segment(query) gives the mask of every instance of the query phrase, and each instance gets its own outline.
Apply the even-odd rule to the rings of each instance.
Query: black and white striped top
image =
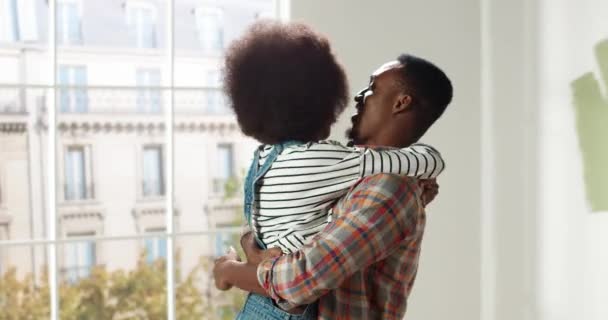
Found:
[[[325,227],[330,218],[330,210],[334,203],[340,198],[362,177],[380,173],[391,173],[423,178],[434,178],[443,171],[445,164],[438,151],[432,147],[422,144],[416,144],[404,149],[372,149],[361,147],[347,147],[333,141],[320,141],[286,147],[263,177],[258,180],[255,190],[255,202],[252,208],[252,226],[258,237],[268,248],[279,247],[286,253],[296,251]],[[262,166],[273,147],[269,145],[261,145],[260,150],[260,160],[258,165]]]

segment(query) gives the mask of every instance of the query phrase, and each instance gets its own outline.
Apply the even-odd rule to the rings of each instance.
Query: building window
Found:
[[[159,87],[161,86],[160,71],[156,69],[138,69],[136,76],[136,84],[139,88],[137,92],[137,111],[141,113],[161,113],[161,95]]]
[[[3,207],[4,200],[5,201],[3,193],[3,185],[2,176],[2,172],[0,172],[0,209],[1,208]],[[0,168],[0,171],[2,170],[1,166]]]
[[[18,10],[18,0],[0,0],[0,40],[10,42],[19,41],[20,39],[19,17]]]
[[[163,168],[162,147],[160,146],[148,146],[144,148],[143,157],[143,197],[156,197],[164,195],[164,178],[163,174],[164,170]]]
[[[134,45],[138,48],[157,48],[157,9],[148,3],[138,2],[131,2],[127,4],[126,11],[127,24],[129,28],[130,36]]]
[[[62,113],[83,113],[88,112],[88,95],[85,87],[87,84],[87,71],[85,66],[60,66],[58,74],[58,83],[60,87],[59,94],[59,108]]]
[[[93,185],[90,181],[90,174],[88,174],[90,166],[90,161],[89,148],[81,146],[69,146],[65,153],[65,183],[64,192],[66,201],[93,199]]]
[[[160,236],[158,237],[154,237],[146,238],[144,242],[146,255],[146,260],[148,263],[152,263],[160,259],[166,259],[166,255],[167,243],[165,237]],[[161,233],[165,232],[165,228],[159,228],[157,229],[148,229],[147,232],[150,233]]]
[[[82,34],[82,26],[81,5],[78,1],[70,0],[57,1],[57,38],[58,44],[67,45],[75,45],[83,43]]]
[[[226,254],[227,250],[231,244],[231,234],[226,232],[217,231],[215,237],[215,256],[218,257],[223,255]]]
[[[72,242],[66,243],[64,247],[64,273],[66,281],[73,283],[82,278],[88,277],[96,263],[96,246],[94,240],[85,240],[87,241]],[[68,237],[91,237],[95,235],[94,233],[81,233],[77,234],[68,234]]]
[[[200,7],[195,10],[195,17],[199,40],[200,45],[203,50],[208,53],[218,53],[222,51],[224,47],[224,31],[223,12],[220,8],[206,7]]]
[[[207,89],[205,96],[206,98],[207,112],[213,114],[221,114],[223,109],[222,106],[222,94],[219,88],[221,79],[219,70],[213,69],[207,71],[205,81]]]
[[[218,145],[217,150],[217,169],[215,173],[215,177],[213,185],[213,191],[216,193],[223,193],[225,189],[226,184],[230,179],[234,177],[234,163],[233,144],[228,144],[223,143]]]

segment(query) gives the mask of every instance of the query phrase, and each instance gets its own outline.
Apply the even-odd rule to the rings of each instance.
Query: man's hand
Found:
[[[420,180],[418,181],[420,188],[421,186],[422,192],[421,199],[424,207],[426,207],[429,203],[433,201],[438,194],[439,190],[439,186],[436,181],[436,179],[423,179],[425,180]]]
[[[219,257],[215,260],[213,270],[213,274],[215,281],[216,288],[222,291],[229,290],[232,286],[226,279],[225,267],[230,263],[237,262],[241,261],[240,257],[237,255],[236,250],[232,247],[230,247],[226,255]]]
[[[253,232],[250,231],[242,236],[240,241],[243,249],[245,253],[248,264],[257,265],[263,261],[269,258],[275,258],[281,256],[282,252],[280,248],[273,248],[266,250],[261,250],[255,240]]]

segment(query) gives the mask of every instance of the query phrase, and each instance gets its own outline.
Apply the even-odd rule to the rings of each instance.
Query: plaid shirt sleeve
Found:
[[[388,174],[378,174],[361,180],[334,209],[334,220],[308,244],[297,252],[274,259],[267,259],[258,266],[257,273],[259,283],[278,304],[286,310],[301,305],[312,303],[329,291],[337,288],[351,275],[388,256],[401,243],[414,235],[417,224],[418,213],[423,209],[417,196],[418,186],[415,179]]]

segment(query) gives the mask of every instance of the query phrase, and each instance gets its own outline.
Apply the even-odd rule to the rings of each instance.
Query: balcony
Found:
[[[89,266],[77,266],[63,267],[59,269],[60,275],[60,279],[71,284],[77,283],[80,279],[88,278],[90,275],[93,268],[93,264]]]
[[[0,204],[0,227],[4,226],[8,226],[10,225],[12,220],[12,216],[9,214],[8,209],[4,207]]]
[[[26,98],[26,90],[22,88],[12,87],[0,87],[0,132],[5,133],[20,133],[25,132],[27,128],[28,116],[26,107],[24,102]]]
[[[208,87],[170,89],[165,87],[97,87],[57,86],[56,93],[57,127],[60,133],[80,131],[97,133],[110,132],[139,132],[164,131],[165,127],[164,113],[173,92],[174,110],[174,129],[178,132],[217,132],[222,134],[239,132],[235,116],[229,107],[221,89]],[[24,132],[27,128],[29,113],[35,113],[37,122],[41,129],[46,129],[46,108],[50,86],[24,87],[17,85],[0,85],[0,132]]]
[[[95,197],[95,188],[94,184],[84,185],[86,184],[64,184],[64,200],[69,202],[78,201],[92,201]]]
[[[60,87],[57,94],[58,128],[60,132],[89,131],[96,133],[111,132],[162,132],[165,128],[165,110],[171,98],[170,89],[158,87]],[[236,118],[226,104],[221,90],[214,88],[177,88],[173,90],[174,112],[174,130],[184,132],[204,131],[225,133],[238,131]]]
[[[145,180],[143,181],[142,182],[142,194],[143,198],[164,198],[165,192],[164,184],[162,181],[156,180]]]
[[[162,229],[166,228],[165,210],[166,206],[164,199],[158,198],[152,199],[149,198],[145,199],[141,199],[137,202],[132,210],[132,214],[135,221],[138,232],[141,233],[151,229]],[[173,209],[173,216],[179,216],[179,208],[175,207]]]
[[[186,88],[148,87],[141,86],[137,87],[99,87],[77,86],[57,86],[57,109],[59,114],[98,114],[143,115],[162,115],[171,97],[170,92],[174,93],[173,99],[176,113],[181,114],[219,116],[232,114],[221,89],[212,87]]]

